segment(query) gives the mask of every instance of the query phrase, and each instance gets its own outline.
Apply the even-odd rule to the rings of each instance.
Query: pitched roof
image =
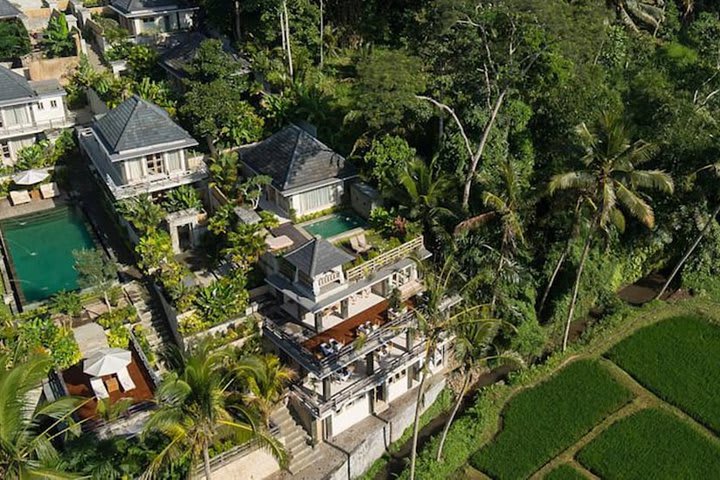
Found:
[[[159,9],[167,9],[172,7],[181,8],[185,7],[184,2],[183,1],[169,0],[112,0],[111,5],[116,8],[125,12],[129,13],[148,10]]]
[[[284,259],[296,267],[299,271],[304,273],[311,277],[315,276],[354,260],[354,257],[323,239],[319,238],[315,238],[296,249],[284,255]]]
[[[182,41],[162,54],[160,58],[160,64],[171,73],[178,78],[184,78],[186,75],[185,68],[195,57],[199,48],[201,43],[210,38],[199,32],[193,31]],[[238,62],[238,73],[248,73],[251,64],[244,58],[238,55],[228,46],[224,42],[223,47],[223,51],[231,56],[234,60]]]
[[[0,102],[7,102],[15,100],[31,99],[36,96],[35,92],[29,83],[27,79],[5,67],[0,66]]]
[[[21,16],[22,12],[16,7],[7,0],[0,0],[0,19],[17,18]]]
[[[197,142],[183,129],[173,121],[165,110],[139,97],[134,95],[106,114],[94,123],[93,129],[111,155],[116,155],[129,150],[145,149],[176,142],[180,148],[195,146]]]
[[[355,170],[345,159],[297,125],[291,125],[258,143],[244,148],[240,150],[241,160],[258,173],[270,176],[274,185],[282,191],[310,185],[333,179],[345,179],[355,175]]]

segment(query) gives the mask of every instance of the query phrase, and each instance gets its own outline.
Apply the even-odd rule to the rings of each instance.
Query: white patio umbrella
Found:
[[[84,360],[84,373],[90,375],[99,377],[116,373],[123,369],[132,362],[131,352],[127,350],[118,348],[107,348],[95,352]]]
[[[21,185],[31,185],[36,184],[44,180],[49,177],[49,173],[41,170],[31,169],[20,173],[13,176],[13,180],[16,184]]]

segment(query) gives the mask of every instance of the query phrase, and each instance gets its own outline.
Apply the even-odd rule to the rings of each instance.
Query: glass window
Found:
[[[164,173],[164,166],[162,154],[154,154],[146,156],[146,160],[147,170],[149,174],[160,174]]]
[[[11,107],[5,110],[5,117],[7,125],[10,126],[21,125],[29,123],[29,118],[25,106]]]
[[[42,102],[38,102],[37,105],[38,110],[44,110],[44,103]]]
[[[55,100],[51,100],[50,103],[51,108],[56,108],[57,106],[57,101]]]
[[[11,157],[9,145],[7,142],[2,142],[4,143],[0,143],[0,151],[2,155],[3,158],[8,159]]]

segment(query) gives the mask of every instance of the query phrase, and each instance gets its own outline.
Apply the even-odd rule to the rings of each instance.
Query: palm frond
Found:
[[[620,182],[616,182],[617,197],[620,202],[628,211],[631,215],[650,228],[654,228],[654,212],[652,208],[648,203],[633,192]]]
[[[457,224],[454,230],[454,235],[456,236],[468,231],[474,230],[487,223],[491,220],[496,217],[496,212],[486,212],[467,219]]]
[[[637,170],[627,174],[632,184],[636,187],[661,191],[665,193],[672,194],[674,189],[674,184],[671,176],[665,172],[660,170]]]
[[[571,172],[555,175],[552,177],[548,185],[550,195],[554,195],[559,190],[566,190],[570,189],[583,190],[591,190],[595,183],[595,178],[587,172],[581,171]]]

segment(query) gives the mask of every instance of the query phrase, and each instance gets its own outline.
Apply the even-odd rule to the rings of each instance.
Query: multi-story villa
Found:
[[[158,196],[174,188],[203,181],[207,176],[207,169],[203,155],[193,154],[190,149],[198,145],[197,141],[171,119],[165,110],[137,96],[133,96],[95,121],[92,125],[79,131],[79,143],[82,151],[91,161],[91,165],[113,200],[119,200],[146,194]],[[175,252],[195,246],[199,241],[201,230],[199,226],[205,217],[203,212],[183,211],[170,215],[167,220]]]
[[[299,217],[338,206],[343,203],[348,181],[357,176],[355,170],[343,157],[315,138],[312,128],[308,125],[306,129],[296,125],[291,125],[260,142],[243,147],[238,152],[246,174],[251,175],[266,175],[272,178],[272,183],[265,189],[265,200],[283,215]]]
[[[182,1],[168,0],[113,0],[110,4],[110,8],[118,14],[120,26],[128,30],[133,37],[148,36],[191,29],[194,22],[194,13],[199,7],[189,5]]]
[[[41,136],[48,134],[52,131],[71,126],[63,99],[66,94],[57,80],[37,81],[29,81],[23,76],[0,65],[0,153],[3,165],[15,165],[18,151],[25,147],[34,143]]]
[[[346,268],[355,257],[325,240],[316,238],[281,256],[274,258],[274,269],[266,279],[276,299],[266,311],[265,334],[282,356],[300,372],[299,378],[291,388],[290,404],[315,443],[330,439],[369,416],[386,410],[400,396],[419,385],[424,352],[424,341],[415,334],[413,307],[416,303],[416,296],[423,291],[418,262],[431,255],[424,247],[422,237],[417,238],[352,268]],[[448,338],[434,353],[430,371],[434,373],[443,369],[448,355]]]

